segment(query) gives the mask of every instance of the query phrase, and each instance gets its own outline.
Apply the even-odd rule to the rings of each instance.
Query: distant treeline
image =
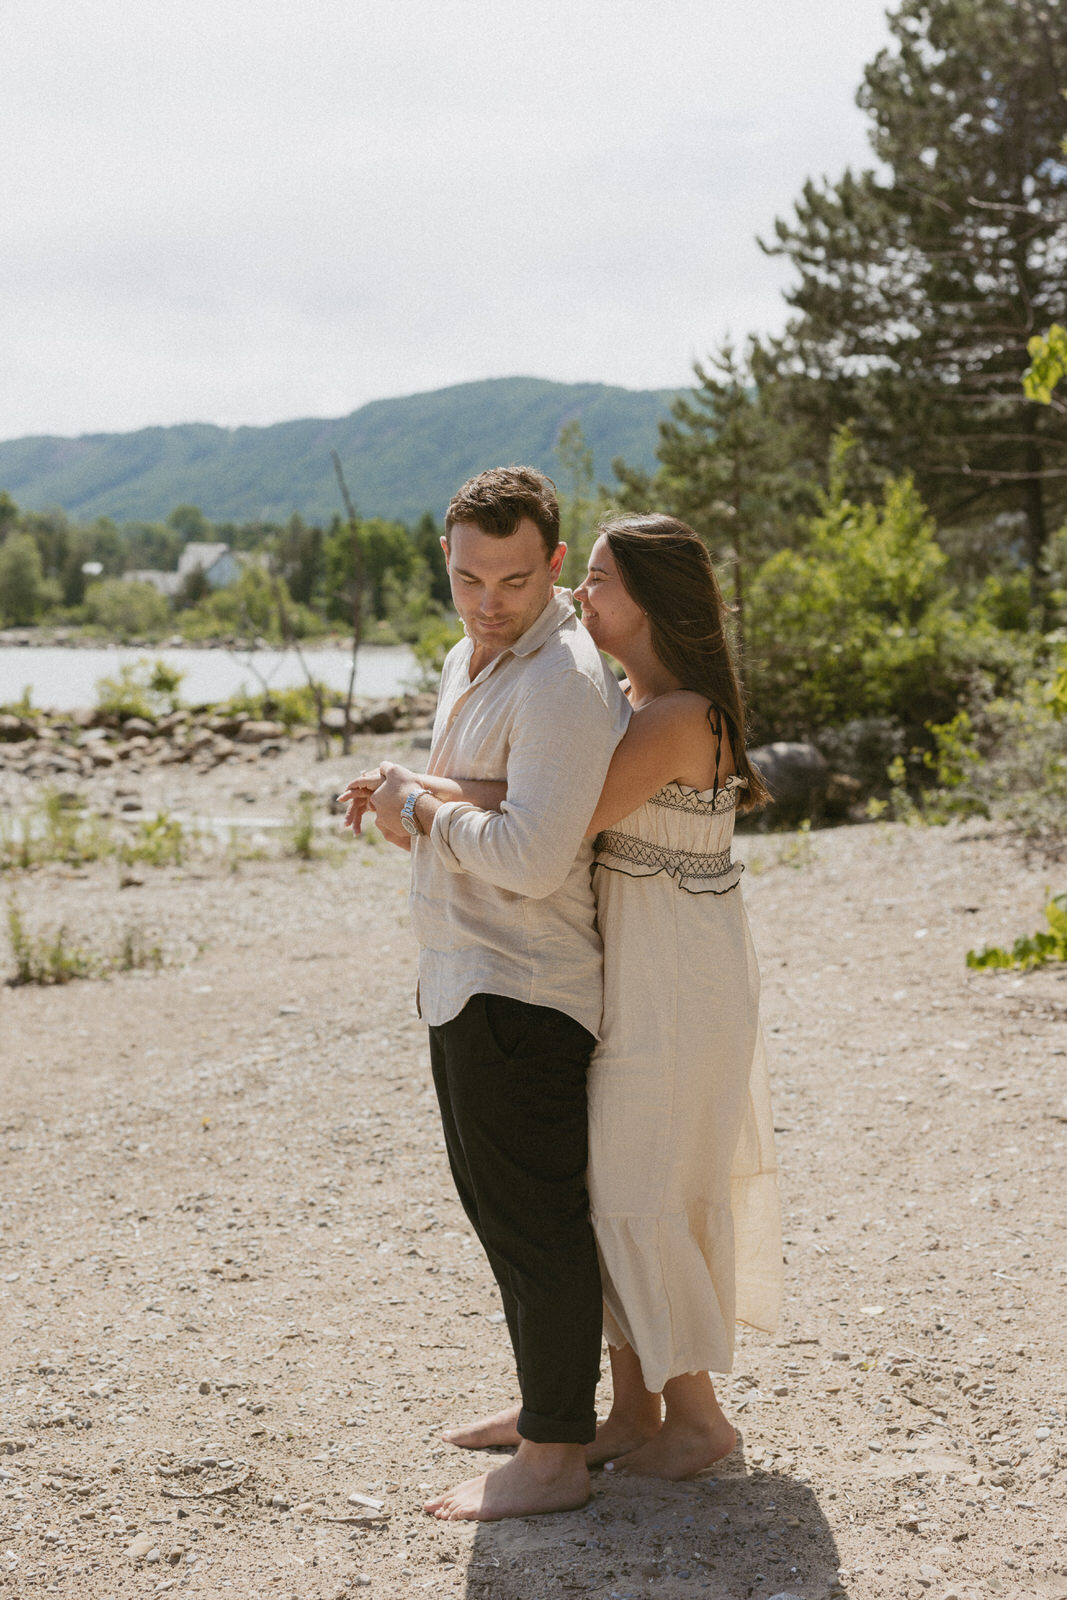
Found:
[[[781,336],[713,350],[660,422],[654,463],[618,456],[611,487],[579,417],[561,419],[539,458],[559,481],[569,583],[579,578],[597,519],[607,511],[667,511],[686,519],[709,543],[730,601],[756,737],[815,737],[841,768],[881,776],[893,806],[933,782],[959,810],[1031,804],[1035,823],[1067,815],[1067,402],[1061,380],[1067,363],[1067,9],[1055,0],[900,0],[887,19],[892,41],[867,68],[857,99],[868,115],[878,168],[805,185],[790,217],[777,221],[766,248],[791,262],[790,318]],[[350,623],[357,549],[365,564],[364,618],[383,637],[448,639],[448,593],[434,518],[362,522],[357,543],[342,520],[214,523],[185,505],[159,523],[70,523],[61,513],[19,512],[9,499],[0,504],[0,613],[8,620],[68,619],[119,631],[130,626],[133,588],[145,604],[135,631],[262,631],[305,631]],[[246,559],[237,583],[207,595],[191,580],[171,610],[159,594],[115,582],[124,569],[174,564],[188,540],[227,542]],[[100,580],[87,582],[86,561],[100,561]]]

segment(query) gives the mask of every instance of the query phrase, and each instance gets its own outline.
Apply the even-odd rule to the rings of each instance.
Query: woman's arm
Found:
[[[586,831],[587,838],[628,815],[673,780],[699,790],[713,787],[716,781],[716,758],[718,754],[717,781],[721,784],[735,769],[727,731],[723,723],[718,753],[715,728],[708,720],[709,704],[704,697],[686,689],[667,693],[632,714],[625,734],[614,754],[597,807]]]
[[[507,784],[502,781],[466,779],[458,780],[426,774],[417,774],[398,766],[393,769],[401,780],[414,782],[442,801],[466,801],[482,810],[498,810],[507,793]],[[374,810],[372,795],[382,782],[381,769],[375,768],[358,774],[336,798],[346,806],[344,825],[359,835],[366,810]]]
[[[507,796],[507,782],[493,780],[455,779],[425,774],[411,774],[415,781],[442,801],[465,801],[481,809],[499,811],[501,803]]]

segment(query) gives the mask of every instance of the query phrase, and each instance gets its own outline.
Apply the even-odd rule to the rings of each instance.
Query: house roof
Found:
[[[200,569],[206,574],[223,556],[230,554],[230,547],[224,543],[193,542],[187,544],[181,554],[177,570],[180,579],[189,575],[193,570]]]

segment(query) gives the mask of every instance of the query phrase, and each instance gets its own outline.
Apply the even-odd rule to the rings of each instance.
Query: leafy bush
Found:
[[[746,676],[759,737],[794,737],[869,719],[886,719],[912,729],[953,718],[978,673],[1003,689],[1017,673],[1025,647],[982,614],[967,619],[954,610],[954,593],[947,579],[947,559],[935,540],[933,524],[909,477],[888,481],[881,506],[850,501],[838,470],[819,516],[809,521],[799,548],[779,551],[759,568],[750,586],[745,615]]]
[[[122,664],[114,676],[106,675],[96,681],[97,702],[100,709],[122,718],[138,716],[150,719],[173,712],[180,704],[179,688],[184,674],[160,658],[153,661],[141,656],[135,663]]]
[[[30,534],[12,532],[0,545],[0,623],[22,625],[34,623],[43,609],[60,598],[57,586],[46,581],[38,544]]]
[[[439,677],[448,651],[463,637],[463,627],[456,617],[443,616],[427,620],[411,647],[420,672],[420,687],[432,687]]]
[[[167,600],[152,584],[136,580],[126,581],[116,578],[106,578],[90,585],[86,591],[81,611],[86,623],[119,640],[160,636],[172,626],[171,612]]]

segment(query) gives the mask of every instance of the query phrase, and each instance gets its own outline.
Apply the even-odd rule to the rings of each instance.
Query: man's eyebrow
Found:
[[[523,570],[506,574],[498,581],[506,582],[529,578],[532,574],[534,569]],[[482,575],[463,568],[453,563],[452,570],[462,577],[479,580]]]

